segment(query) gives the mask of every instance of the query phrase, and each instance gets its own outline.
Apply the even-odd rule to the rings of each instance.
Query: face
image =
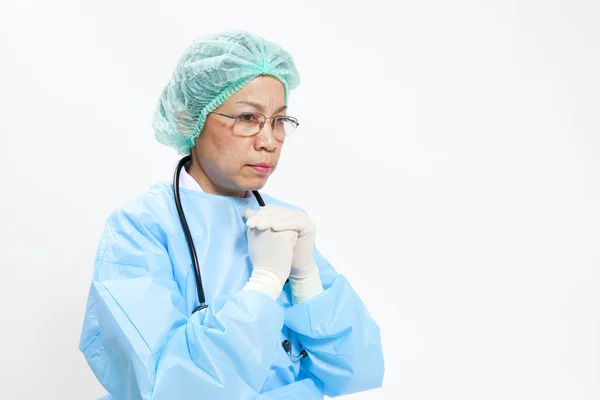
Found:
[[[243,197],[246,191],[261,189],[277,166],[283,143],[275,137],[269,119],[258,134],[248,137],[238,135],[234,130],[235,120],[219,115],[209,113],[203,129],[191,151],[193,161],[189,172],[199,183],[204,192],[221,195]],[[285,97],[283,84],[277,79],[269,76],[261,76],[254,79],[232,96],[221,106],[213,111],[229,115],[234,115],[244,112],[257,112],[269,117],[286,115]],[[261,168],[259,165],[270,166]]]

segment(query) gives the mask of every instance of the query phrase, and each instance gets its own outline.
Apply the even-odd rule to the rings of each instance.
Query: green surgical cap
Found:
[[[220,106],[231,96],[258,75],[271,75],[283,82],[286,105],[288,100],[289,91],[297,87],[300,81],[292,56],[279,46],[264,39],[242,31],[228,31],[222,33],[205,36],[194,41],[184,52],[169,82],[162,91],[153,120],[153,127],[158,141],[176,150],[180,155],[187,154],[203,127],[208,113]]]

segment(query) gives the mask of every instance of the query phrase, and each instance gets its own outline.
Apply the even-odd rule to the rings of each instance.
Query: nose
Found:
[[[255,145],[256,150],[265,150],[270,152],[276,150],[278,143],[275,137],[272,125],[267,121],[264,125],[260,131],[256,136]]]

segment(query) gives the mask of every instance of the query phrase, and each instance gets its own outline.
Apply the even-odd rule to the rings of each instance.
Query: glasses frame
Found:
[[[242,115],[252,114],[257,115],[262,117],[262,121],[259,126],[259,130],[257,132],[250,135],[248,137],[254,136],[260,133],[266,124],[267,120],[270,120],[270,125],[274,134],[275,132],[275,121],[280,118],[284,118],[292,121],[296,124],[295,129],[300,125],[298,121],[295,117],[287,116],[283,116],[267,117],[261,113],[255,112],[244,112],[233,115],[226,114],[212,111],[214,112],[209,112],[209,114],[214,114],[229,118],[234,120],[235,124],[237,124],[238,117]],[[287,133],[284,137],[288,137]]]

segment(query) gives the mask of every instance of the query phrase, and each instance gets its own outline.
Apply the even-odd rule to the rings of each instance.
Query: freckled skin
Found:
[[[260,190],[266,183],[270,175],[275,171],[284,141],[275,138],[268,122],[257,135],[250,137],[242,137],[234,133],[234,120],[220,115],[209,114],[203,129],[197,139],[195,145],[191,150],[192,162],[188,172],[206,193],[227,196],[244,197],[247,190]],[[279,115],[286,115],[286,111],[276,112],[285,105],[285,94],[283,84],[276,78],[269,76],[259,76],[250,82],[214,111],[225,114],[234,115],[243,112],[258,112],[268,117]],[[273,164],[270,174],[266,176],[258,173],[248,165],[260,163]],[[264,109],[259,109],[254,106],[238,102],[250,102],[259,104]]]

